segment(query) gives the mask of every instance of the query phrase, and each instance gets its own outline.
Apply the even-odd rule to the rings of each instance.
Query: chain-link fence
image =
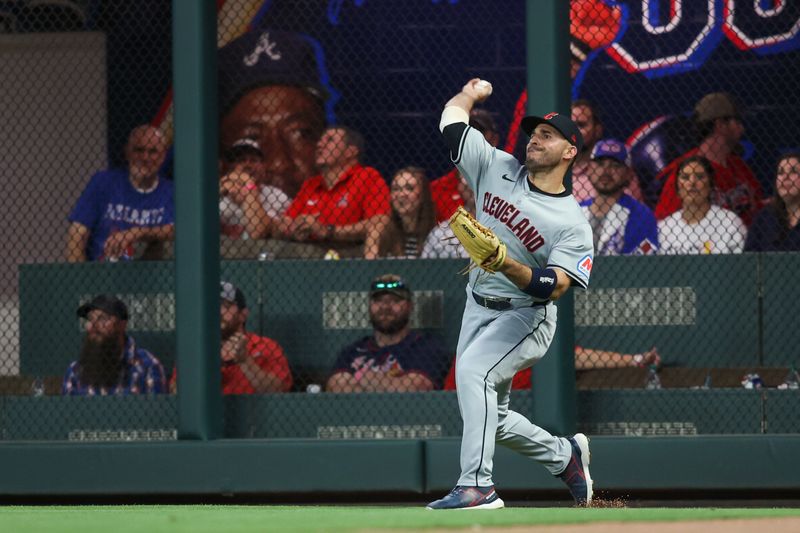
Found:
[[[787,215],[800,192],[800,160],[796,155],[797,138],[789,132],[800,111],[784,92],[796,80],[799,5],[740,2],[621,2],[572,1],[573,118],[581,127],[588,146],[575,165],[573,188],[593,228],[597,261],[590,291],[576,296],[576,337],[581,347],[610,351],[593,354],[593,362],[578,373],[580,389],[579,401],[583,422],[589,432],[612,434],[750,433],[794,431],[780,421],[785,399],[797,393],[774,389],[797,389],[797,354],[790,325],[774,314],[786,301],[775,282],[789,272],[796,254],[754,253],[798,251],[797,219]],[[604,257],[622,255],[655,255],[647,258]],[[779,312],[791,314],[796,306],[790,304]]]
[[[218,85],[221,285],[221,365],[228,437],[392,438],[457,436],[461,426],[454,392],[453,364],[464,302],[463,251],[446,239],[445,221],[459,204],[475,209],[475,198],[453,167],[437,128],[443,104],[470,78],[483,77],[494,84],[491,98],[471,114],[470,123],[495,147],[525,158],[520,123],[526,104],[525,2],[456,1],[361,2],[229,0],[218,3]],[[572,115],[587,143],[573,168],[573,190],[593,228],[596,259],[590,290],[574,295],[579,425],[593,434],[671,434],[793,432],[796,424],[798,336],[791,324],[798,300],[784,281],[800,260],[796,253],[762,253],[800,249],[800,159],[790,156],[799,109],[790,95],[797,78],[799,6],[782,2],[770,7],[751,2],[624,2],[572,0]],[[156,440],[176,438],[176,402],[170,2],[121,3],[86,0],[19,0],[0,2],[0,71],[6,81],[2,165],[7,194],[0,201],[2,216],[0,397],[3,439]],[[531,407],[531,370],[514,377],[514,408],[526,414]]]

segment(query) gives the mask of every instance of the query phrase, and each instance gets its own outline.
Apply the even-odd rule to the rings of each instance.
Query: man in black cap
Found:
[[[260,239],[268,237],[274,220],[282,215],[290,203],[290,199],[281,189],[264,183],[266,162],[258,141],[245,138],[235,141],[227,151],[221,164],[222,172],[220,179],[220,218],[222,234],[235,239],[242,238]]]
[[[428,509],[500,508],[504,506],[493,485],[493,459],[496,442],[506,446],[541,464],[565,482],[577,504],[588,505],[592,497],[592,481],[589,475],[589,449],[587,436],[579,433],[569,438],[555,436],[509,408],[512,379],[517,372],[532,366],[546,354],[556,330],[556,307],[552,304],[573,285],[587,288],[593,260],[592,231],[578,204],[563,183],[583,145],[582,134],[569,116],[554,112],[540,117],[524,117],[520,127],[531,137],[527,145],[525,164],[493,146],[469,124],[469,113],[475,104],[485,101],[492,92],[488,82],[473,78],[446,103],[439,126],[454,163],[476,195],[476,220],[500,240],[494,254],[470,271],[468,293],[456,355],[456,387],[464,425],[461,446],[461,473],[455,488],[442,499],[429,503]],[[483,269],[502,274],[488,275]]]
[[[407,392],[440,389],[448,369],[450,356],[439,337],[410,329],[410,319],[413,308],[411,290],[403,279],[395,274],[385,274],[374,279],[370,285],[369,302],[369,314],[374,333],[346,347],[340,353],[326,387],[327,392]]]
[[[107,294],[101,294],[79,307],[76,316],[85,319],[85,333],[79,359],[70,364],[63,381],[62,390],[63,395],[96,396],[142,394],[166,393],[166,379],[163,367],[159,360],[147,350],[137,347],[135,341],[126,331],[129,315],[126,305],[117,297]]]
[[[293,383],[288,361],[281,346],[273,339],[261,336],[246,329],[249,311],[244,292],[229,281],[220,281],[221,373],[221,389],[223,394],[263,394],[289,391]],[[177,393],[177,368],[170,379],[170,390]]]
[[[242,138],[254,139],[259,145],[266,165],[263,184],[277,186],[293,199],[306,178],[317,173],[314,165],[316,144],[326,125],[325,104],[330,92],[325,87],[321,60],[316,53],[315,44],[309,37],[294,33],[262,29],[257,29],[244,34],[219,50],[219,102],[221,141],[221,154]]]

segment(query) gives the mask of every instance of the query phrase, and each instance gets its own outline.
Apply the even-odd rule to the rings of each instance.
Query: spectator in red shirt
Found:
[[[464,205],[467,196],[472,194],[464,180],[460,179],[457,169],[453,168],[450,172],[431,182],[430,187],[431,193],[436,210],[436,221],[441,222],[448,219],[459,206]],[[499,144],[500,138],[494,120],[489,112],[483,109],[473,108],[470,114],[469,125],[483,134],[485,139],[495,148]]]
[[[702,156],[710,161],[714,169],[715,178],[714,187],[716,193],[713,204],[734,211],[749,226],[763,201],[763,193],[760,185],[746,162],[735,153],[739,148],[739,143],[745,130],[737,103],[731,95],[726,93],[709,93],[696,104],[694,111],[694,118],[701,141],[699,146],[689,151],[672,162],[660,172],[656,179],[663,184],[661,195],[655,210],[656,218],[661,220],[681,209],[682,205],[675,186],[677,169],[683,160],[696,155]]]
[[[320,174],[306,180],[284,215],[276,225],[276,237],[303,242],[315,242],[324,243],[332,247],[364,243],[364,258],[371,259],[377,257],[378,242],[381,230],[388,222],[390,209],[388,188],[383,178],[376,169],[359,165],[364,149],[363,137],[357,132],[344,126],[334,126],[325,130],[317,145],[316,162]]]
[[[292,380],[288,362],[280,345],[274,340],[246,331],[245,327],[249,312],[243,292],[231,283],[223,281],[221,285],[221,299],[220,318],[221,332],[222,394],[260,394],[290,391]],[[174,370],[170,384],[171,392],[176,392],[177,374]]]

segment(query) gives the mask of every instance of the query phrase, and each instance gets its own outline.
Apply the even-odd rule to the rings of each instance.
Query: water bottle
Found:
[[[710,389],[712,385],[712,381],[710,372],[708,372],[706,376],[702,385],[698,386],[693,386],[692,389]]]
[[[33,380],[31,384],[31,395],[34,397],[41,397],[45,395],[45,387],[44,380],[40,376],[36,376]]]
[[[787,390],[785,389],[794,390],[800,389],[800,375],[796,369],[794,365],[792,365],[789,371],[782,384],[778,385],[778,389]]]
[[[759,389],[763,388],[763,381],[759,374],[755,373],[745,374],[741,382],[744,389]]]
[[[648,366],[648,370],[647,377],[645,383],[645,389],[651,390],[662,389],[660,378],[658,372],[657,365],[652,364]]]

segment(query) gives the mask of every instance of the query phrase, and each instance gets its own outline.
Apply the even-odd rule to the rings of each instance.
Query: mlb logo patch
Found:
[[[593,264],[593,260],[591,255],[586,255],[578,262],[577,266],[577,270],[586,277],[589,278],[592,268]]]

